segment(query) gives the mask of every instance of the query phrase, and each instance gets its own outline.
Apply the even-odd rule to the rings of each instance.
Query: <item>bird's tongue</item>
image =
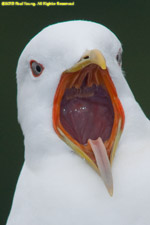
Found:
[[[112,196],[113,192],[113,182],[111,170],[110,162],[108,158],[107,151],[103,142],[101,138],[100,137],[96,140],[93,140],[89,139],[88,142],[91,147],[91,148],[93,151],[96,161],[98,167],[102,178],[107,189],[111,196]]]

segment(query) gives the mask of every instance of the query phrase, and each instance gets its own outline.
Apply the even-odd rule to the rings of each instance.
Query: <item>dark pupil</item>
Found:
[[[36,67],[37,72],[41,73],[39,72],[41,72],[41,68],[38,64]]]

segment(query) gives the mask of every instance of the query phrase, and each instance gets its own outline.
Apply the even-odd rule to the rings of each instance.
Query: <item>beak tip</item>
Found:
[[[112,176],[108,179],[109,181],[110,182],[106,182],[105,185],[108,192],[111,197],[113,196],[113,180]]]
[[[108,189],[107,189],[110,196],[112,197],[113,195],[113,187],[112,187]]]
[[[113,196],[113,180],[111,178],[108,183],[104,182],[106,188],[108,192],[111,197]],[[104,180],[103,179],[103,181],[104,181]]]

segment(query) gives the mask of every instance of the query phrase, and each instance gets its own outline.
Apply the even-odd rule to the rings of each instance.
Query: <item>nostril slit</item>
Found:
[[[90,56],[87,56],[83,57],[83,59],[88,59],[89,57]]]

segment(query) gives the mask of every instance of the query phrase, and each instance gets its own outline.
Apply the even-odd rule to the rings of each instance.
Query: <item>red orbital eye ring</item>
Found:
[[[44,69],[43,65],[39,63],[34,60],[31,60],[30,62],[30,66],[32,73],[34,77],[39,77],[42,73]]]

